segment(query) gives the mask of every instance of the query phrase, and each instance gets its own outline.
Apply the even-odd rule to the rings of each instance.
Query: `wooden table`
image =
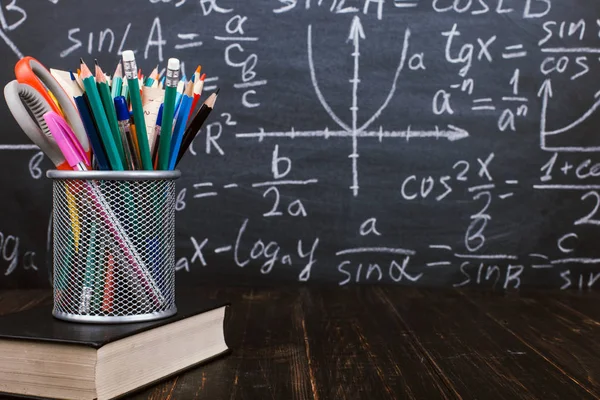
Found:
[[[427,399],[450,398],[479,399],[577,399],[600,398],[600,293],[527,292],[518,294],[504,294],[459,290],[427,290],[399,287],[381,286],[345,288],[330,287],[240,288],[197,288],[197,295],[230,300],[232,304],[226,326],[226,337],[234,353],[136,393],[132,399],[315,399]],[[0,314],[51,302],[50,291],[6,291],[0,293]]]

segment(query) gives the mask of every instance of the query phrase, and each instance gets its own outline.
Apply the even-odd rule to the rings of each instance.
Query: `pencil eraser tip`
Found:
[[[133,61],[135,60],[135,56],[133,51],[131,50],[126,50],[122,52],[122,57],[125,62]]]
[[[180,67],[180,63],[179,59],[175,58],[171,58],[168,60],[168,64],[167,68],[173,70],[179,70]]]

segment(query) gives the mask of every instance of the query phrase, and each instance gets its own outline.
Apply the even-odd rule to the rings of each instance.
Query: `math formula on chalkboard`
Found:
[[[177,182],[177,277],[182,284],[217,282],[244,284],[288,282],[327,282],[339,285],[382,283],[405,285],[513,289],[527,286],[587,290],[600,285],[600,252],[595,242],[600,235],[600,90],[600,3],[590,0],[571,3],[554,0],[271,0],[240,2],[221,0],[147,0],[126,8],[118,0],[86,5],[67,0],[46,1],[36,6],[17,0],[1,5],[2,58],[8,66],[25,54],[56,68],[68,68],[82,55],[108,65],[126,49],[133,49],[142,70],[165,69],[168,55],[182,59],[181,75],[190,77],[198,60],[207,76],[202,101],[219,86],[219,103],[190,148],[191,153],[179,166],[184,176]],[[3,286],[44,284],[51,266],[50,185],[44,175],[50,164],[33,144],[23,143],[4,105],[2,152],[2,250]],[[11,71],[3,71],[1,76],[7,83]]]

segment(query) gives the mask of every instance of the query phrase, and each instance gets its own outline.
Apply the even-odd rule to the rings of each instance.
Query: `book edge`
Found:
[[[178,375],[183,372],[190,370],[213,361],[228,354],[232,353],[232,349],[228,347],[226,349],[214,355],[204,359],[196,363],[190,364],[190,365],[166,375],[160,378],[137,387],[133,389],[123,393],[119,394],[116,398],[121,398],[130,394],[136,393],[150,387],[154,386],[160,382],[165,381],[173,377]]]
[[[198,360],[166,374],[157,377],[149,381],[138,386],[132,387],[124,392],[115,393],[112,389],[108,392],[112,395],[108,398],[121,397],[128,393],[136,392],[145,387],[151,386],[181,372],[202,364],[214,358],[227,353],[230,349],[225,338],[225,322],[228,314],[229,304],[227,304],[205,312],[200,314],[193,315],[188,318],[178,321],[174,321],[174,323],[184,323],[187,319],[200,318],[202,314],[219,311],[220,315],[218,325],[220,326],[212,328],[219,334],[219,341],[213,346],[218,352],[203,359]],[[99,387],[101,380],[98,374],[102,372],[104,367],[96,369],[96,392],[100,400],[106,392],[106,388]],[[115,345],[120,341],[114,341],[102,347],[105,349],[109,346]],[[121,340],[134,340],[137,335],[132,335]],[[98,362],[100,363],[102,349],[100,349],[98,355]],[[142,335],[148,332],[141,332],[138,334]],[[166,328],[165,325],[156,329]],[[111,349],[110,351],[115,351]]]
[[[70,339],[59,339],[47,337],[36,337],[12,335],[8,335],[0,333],[0,340],[24,341],[49,343],[70,346],[80,346],[97,350],[111,343],[149,331],[176,322],[224,307],[227,309],[231,306],[231,302],[221,302],[213,301],[210,306],[191,311],[185,316],[179,313],[167,318],[151,321],[141,322],[138,324],[148,324],[144,327],[141,327],[133,333],[116,335],[108,341],[102,342],[95,342],[82,340],[78,341]],[[115,324],[95,324],[59,321],[63,323],[83,325],[100,327],[105,326],[118,326]],[[17,313],[13,313],[0,316],[0,324],[5,317],[16,314]],[[132,326],[138,323],[124,323],[118,325],[123,326]],[[37,309],[47,308],[52,306],[42,306]],[[17,312],[26,312],[34,309],[22,311]],[[56,318],[50,314],[50,318]]]

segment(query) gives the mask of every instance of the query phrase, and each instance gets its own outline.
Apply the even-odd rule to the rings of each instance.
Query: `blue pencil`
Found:
[[[186,86],[186,76],[184,75],[178,84],[178,88],[175,101],[175,112],[177,113],[181,105],[181,101],[182,101]],[[181,90],[180,92],[180,88],[181,86]]]
[[[175,167],[183,138],[184,133],[188,120],[193,99],[193,83],[189,81],[187,86],[177,113],[176,121],[173,135],[171,141],[171,148],[168,169],[172,171]]]

